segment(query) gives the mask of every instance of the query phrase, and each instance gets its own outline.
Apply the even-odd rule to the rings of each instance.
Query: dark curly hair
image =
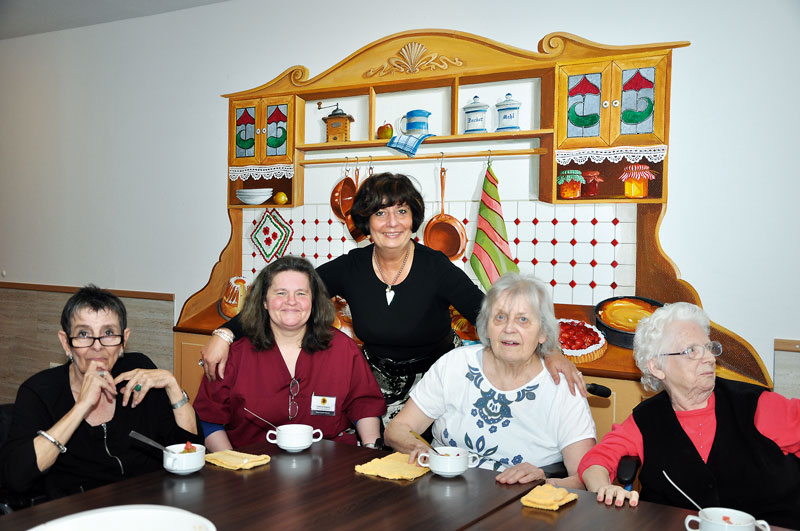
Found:
[[[310,353],[328,348],[333,334],[331,329],[335,316],[335,309],[329,297],[324,284],[311,263],[304,258],[286,255],[263,268],[259,273],[248,291],[241,313],[241,321],[244,333],[258,350],[268,350],[274,346],[275,340],[268,312],[265,307],[266,295],[274,279],[280,272],[295,271],[308,275],[311,290],[312,302],[311,311],[302,343],[302,348]]]
[[[69,298],[62,311],[61,316],[61,326],[63,331],[69,336],[71,332],[71,319],[80,311],[86,309],[90,309],[95,312],[99,312],[105,310],[116,315],[118,317],[122,333],[127,327],[127,313],[125,305],[120,298],[109,291],[100,288],[93,284],[88,284],[80,289]]]
[[[370,235],[369,220],[371,216],[379,210],[390,206],[407,204],[412,213],[412,232],[416,232],[421,225],[424,218],[424,202],[421,195],[407,175],[384,172],[370,177],[365,180],[355,195],[353,206],[350,212],[355,225],[364,235]]]

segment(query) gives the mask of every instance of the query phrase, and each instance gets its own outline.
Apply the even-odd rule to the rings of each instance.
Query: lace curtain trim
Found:
[[[556,150],[556,160],[558,165],[566,165],[572,162],[579,164],[583,164],[589,160],[593,162],[598,163],[608,160],[615,163],[619,162],[624,158],[630,163],[636,163],[645,158],[651,163],[657,163],[663,161],[667,153],[667,145],[658,145],[656,146],[625,146],[610,148],[585,148],[577,150]]]
[[[283,165],[260,166],[229,167],[229,179],[232,181],[240,180],[245,181],[251,178],[255,180],[263,179],[268,180],[273,178],[278,179],[283,178],[292,179],[294,175],[294,165],[290,164],[281,164]]]

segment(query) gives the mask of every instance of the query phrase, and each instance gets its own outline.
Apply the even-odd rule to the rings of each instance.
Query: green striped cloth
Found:
[[[489,165],[486,172],[482,191],[475,242],[470,260],[470,264],[478,279],[487,291],[496,280],[505,273],[510,271],[519,272],[518,266],[511,257],[498,191],[498,181]]]

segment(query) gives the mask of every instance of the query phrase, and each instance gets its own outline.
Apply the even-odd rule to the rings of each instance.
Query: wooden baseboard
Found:
[[[0,289],[10,289],[67,293],[75,293],[80,287],[72,286],[67,286],[6,282],[0,282]],[[170,293],[148,292],[110,289],[111,292],[120,297],[168,301],[174,301],[174,294]]]
[[[800,340],[784,339],[774,339],[774,351],[783,351],[796,352],[800,353]]]

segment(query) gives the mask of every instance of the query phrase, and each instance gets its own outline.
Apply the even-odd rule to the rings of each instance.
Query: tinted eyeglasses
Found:
[[[701,359],[706,351],[710,353],[715,357],[719,357],[723,351],[722,345],[717,341],[713,341],[703,345],[692,345],[680,352],[666,353],[660,355],[664,356],[683,355],[692,360]]]
[[[299,409],[298,403],[294,400],[298,394],[300,385],[298,380],[292,377],[289,387],[289,394],[288,417],[290,421],[297,416]]]

